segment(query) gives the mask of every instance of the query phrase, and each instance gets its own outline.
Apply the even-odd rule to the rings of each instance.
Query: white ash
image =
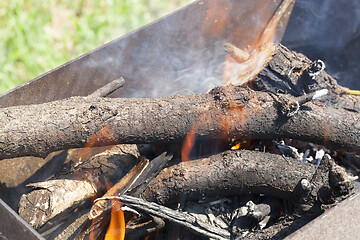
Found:
[[[322,89],[317,91],[316,91],[313,97],[312,96],[312,100],[318,99],[328,94],[329,91],[326,89]]]
[[[309,190],[311,186],[310,182],[308,181],[310,180],[304,179],[303,179],[299,182],[301,183],[301,187],[305,190]]]
[[[298,160],[302,160],[303,159],[302,154],[301,156],[298,152],[298,149],[296,148],[285,144],[283,140],[282,140],[279,142],[273,140],[274,143],[277,148],[281,154],[285,156],[289,156],[294,158]]]
[[[318,166],[320,165],[321,161],[323,158],[325,154],[325,151],[322,149],[318,149],[320,150],[316,151],[315,158],[316,163],[314,163]]]

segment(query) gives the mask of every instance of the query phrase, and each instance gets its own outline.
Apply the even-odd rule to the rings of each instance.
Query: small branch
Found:
[[[225,43],[224,46],[226,52],[233,58],[238,62],[241,63],[249,59],[250,58],[250,54],[247,52],[238,48],[232,44],[230,43]]]
[[[88,96],[91,97],[105,97],[109,95],[115,91],[123,86],[125,82],[124,78],[121,77],[121,78],[114,80],[111,82],[100,88]]]
[[[125,195],[123,195],[118,197],[122,203],[138,210],[167,220],[178,224],[182,226],[187,228],[193,232],[200,234],[211,239],[230,239],[230,233],[227,231],[213,226],[207,223],[203,222],[195,217],[189,214],[182,212],[176,211],[166,207],[159,205],[155,203],[148,202],[141,199]]]
[[[121,195],[130,192],[136,196],[142,193],[148,185],[151,180],[161,171],[164,166],[173,156],[166,156],[165,152],[154,159],[149,163],[148,159],[140,157],[139,161],[137,163],[123,178],[107,191],[104,196],[95,200],[92,208],[89,214],[89,219],[93,219],[97,217],[110,208],[109,202],[105,200],[106,198]]]
[[[112,197],[124,194],[136,181],[142,174],[149,164],[149,160],[144,158],[140,158],[136,165],[118,182],[106,192],[104,196],[100,198],[95,199],[94,204],[91,209],[89,213],[89,219],[94,219],[98,217],[107,210],[111,208],[111,203],[105,199]]]
[[[129,195],[136,197],[140,196],[142,194],[149,184],[159,173],[172,158],[173,157],[170,153],[170,155],[166,155],[167,153],[165,152],[150,161],[149,165],[139,177],[136,181],[127,191]]]

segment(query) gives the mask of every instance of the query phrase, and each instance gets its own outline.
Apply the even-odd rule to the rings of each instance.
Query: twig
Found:
[[[111,204],[109,206],[109,202],[104,200],[104,198],[111,197],[123,194],[132,186],[141,175],[148,166],[149,164],[149,160],[144,158],[140,158],[138,162],[121,180],[108,190],[102,198],[97,198],[94,202],[94,204],[91,209],[89,215],[89,219],[93,219],[101,215],[102,213],[110,208]]]
[[[124,78],[121,77],[121,78],[113,80],[113,81],[100,88],[94,92],[89,95],[89,97],[105,97],[109,95],[115,91],[123,86],[125,82]]]
[[[149,165],[144,171],[141,175],[136,181],[128,190],[128,194],[135,197],[139,197],[142,194],[149,184],[159,173],[164,167],[172,158],[173,157],[171,154],[169,155],[165,152],[160,155],[152,160],[151,160]]]
[[[123,205],[127,205],[138,210],[167,220],[176,223],[193,231],[194,232],[213,239],[229,239],[231,235],[228,231],[215,227],[204,222],[189,214],[171,209],[152,202],[148,202],[139,198],[123,195],[118,197]]]
[[[109,189],[103,197],[95,199],[94,204],[89,214],[89,219],[93,219],[99,216],[104,212],[110,208],[109,202],[104,200],[110,197],[121,195],[127,192],[136,196],[140,195],[145,189],[153,178],[159,173],[167,162],[172,159],[172,155],[166,157],[166,151],[164,153],[155,158],[149,163],[149,160],[143,157],[141,157],[136,165],[117,183],[113,187]]]
[[[241,63],[249,59],[250,58],[250,54],[247,52],[243,50],[238,48],[232,44],[230,43],[225,43],[224,46],[226,52],[233,58],[238,62]]]

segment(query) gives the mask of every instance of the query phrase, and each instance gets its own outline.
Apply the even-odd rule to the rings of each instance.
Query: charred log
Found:
[[[196,200],[217,195],[220,199],[227,194],[234,195],[245,193],[260,193],[268,196],[272,195],[276,197],[286,197],[293,202],[299,202],[297,211],[292,214],[292,219],[302,220],[297,216],[307,216],[308,220],[318,215],[323,211],[320,205],[332,203],[348,195],[351,189],[351,184],[342,168],[336,165],[334,161],[327,155],[318,168],[310,164],[306,164],[293,159],[287,159],[280,156],[251,151],[235,151],[213,156],[207,159],[201,159],[178,164],[163,171],[151,184],[143,196],[150,202],[124,195],[113,197],[121,200],[121,203],[129,206],[139,211],[154,215],[182,226],[188,230],[210,238],[228,239],[230,235],[237,234],[231,227],[224,222],[220,224],[211,224],[190,211],[189,213],[171,209],[160,205],[165,204],[188,202],[188,200]],[[247,225],[253,221],[259,224],[261,230],[271,218],[271,205],[275,206],[279,203],[269,201],[270,202],[256,205],[251,201],[246,202],[246,207],[242,207],[235,217],[238,227]],[[270,229],[267,234],[274,235]],[[340,186],[344,191],[338,192]],[[154,203],[149,201],[154,201],[161,204]],[[210,219],[211,211],[208,212]],[[113,199],[109,197],[108,201]],[[301,210],[302,214],[298,215]]]
[[[324,104],[339,109],[346,109],[355,112],[360,112],[360,100],[359,96],[347,94],[349,92],[347,88],[340,86],[334,78],[325,71],[326,67],[324,62],[320,60],[312,61],[301,53],[291,51],[284,46],[278,44],[276,52],[273,57],[266,67],[261,71],[249,85],[256,90],[270,90],[274,92],[279,92],[292,95],[293,96],[302,96],[321,89],[329,89],[329,94],[320,100]]]
[[[270,139],[282,137],[292,138],[322,144],[331,148],[340,148],[352,151],[360,151],[360,116],[356,113],[312,103],[306,104],[306,109],[301,109],[291,118],[283,115],[279,109],[278,101],[274,99],[272,94],[264,92],[257,92],[247,89],[232,87],[230,88],[218,88],[207,94],[182,97],[172,97],[157,99],[107,99],[73,98],[61,101],[33,106],[25,106],[3,109],[0,119],[3,124],[0,135],[3,139],[0,143],[0,159],[29,155],[36,156],[45,156],[51,152],[58,150],[84,146],[89,139],[93,139],[95,145],[108,145],[120,143],[145,143],[183,141],[190,129],[201,136],[206,136],[210,138],[235,139]]]
[[[19,156],[38,156],[43,157],[56,150],[83,147],[89,140],[95,146],[123,143],[147,143],[183,141],[189,131],[193,131],[199,135],[211,138],[234,139],[247,139],[251,138],[268,139],[283,137],[298,139],[326,145],[330,148],[338,148],[354,151],[360,151],[359,115],[352,100],[352,111],[316,103],[308,103],[290,118],[282,114],[280,109],[286,104],[295,100],[291,97],[274,98],[275,95],[267,92],[257,92],[244,88],[230,86],[217,88],[206,94],[187,96],[178,96],[154,99],[113,99],[77,97],[38,105],[20,106],[1,109],[0,114],[0,121],[3,125],[0,131],[0,159],[12,158]],[[268,65],[267,70],[258,75],[258,78],[273,78],[275,70],[281,78],[288,74],[287,69],[292,69],[293,78],[300,79],[308,75],[312,66],[296,60],[297,55],[282,47],[278,47],[278,51]],[[336,91],[337,87],[328,79],[328,75],[321,72],[310,79],[317,79],[324,74],[324,87],[328,87],[332,91]],[[287,60],[283,52],[294,55],[294,60]]]
[[[305,191],[301,186],[301,180],[306,179],[309,183],[317,169],[314,165],[278,155],[253,151],[245,151],[229,151],[206,158],[180,163],[165,169],[153,180],[145,191],[143,196],[146,200],[160,203],[166,205],[189,200],[200,199],[205,196],[208,197],[234,195],[251,193],[256,194],[263,194],[276,197],[295,200],[299,198]]]

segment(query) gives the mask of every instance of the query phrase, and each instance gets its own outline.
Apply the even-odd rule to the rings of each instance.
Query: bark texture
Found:
[[[263,194],[280,198],[296,200],[304,193],[304,189],[300,186],[300,182],[303,178],[310,182],[317,168],[313,165],[278,155],[253,151],[240,150],[238,151],[229,151],[206,158],[181,163],[165,169],[153,180],[145,191],[143,197],[148,201],[166,205],[197,199],[201,199],[204,195],[208,197],[234,195],[251,193],[256,194]]]
[[[244,139],[255,138],[259,139],[292,138],[322,144],[330,148],[340,148],[353,151],[360,151],[360,115],[346,110],[323,106],[313,103],[309,103],[294,116],[290,118],[282,115],[277,102],[273,98],[272,94],[234,87],[227,88],[217,88],[208,94],[197,95],[182,97],[173,97],[154,99],[116,99],[84,98],[78,97],[60,101],[38,105],[14,107],[3,109],[0,114],[0,120],[3,124],[0,134],[0,159],[24,156],[38,156],[43,157],[54,151],[85,146],[88,141],[93,142],[93,146],[109,145],[123,143],[148,143],[182,141],[191,130],[199,135],[212,138],[235,139]]]
[[[183,141],[187,134],[191,131],[203,136],[227,139],[237,138],[242,139],[254,138],[269,139],[280,137],[286,137],[323,144],[330,148],[340,148],[352,151],[360,151],[360,116],[357,110],[358,101],[348,97],[340,98],[335,94],[340,89],[335,80],[328,75],[322,70],[317,71],[308,59],[302,55],[298,55],[279,45],[275,56],[255,80],[256,87],[261,89],[261,78],[266,82],[283,80],[292,90],[296,89],[301,93],[311,92],[319,86],[329,88],[332,92],[330,101],[336,102],[336,108],[318,103],[308,103],[294,116],[290,118],[282,115],[279,110],[279,103],[272,94],[265,92],[257,92],[244,88],[230,86],[216,88],[207,94],[168,97],[164,98],[124,99],[115,99],[84,97],[75,97],[63,100],[37,105],[9,107],[0,110],[0,121],[2,125],[0,132],[0,159],[11,158],[21,156],[37,156],[44,157],[52,151],[81,147],[90,142],[92,146],[97,146],[124,143],[147,143]]]

